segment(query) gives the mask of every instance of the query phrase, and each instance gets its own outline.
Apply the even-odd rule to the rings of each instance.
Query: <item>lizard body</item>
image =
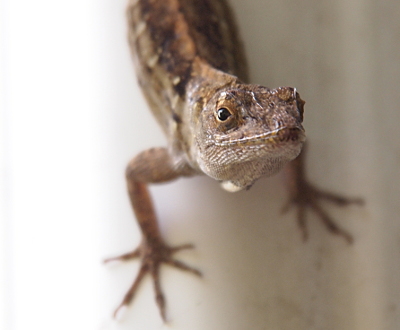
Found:
[[[225,0],[130,0],[127,10],[128,22],[128,37],[136,69],[139,84],[152,111],[167,137],[168,148],[153,148],[139,153],[127,166],[126,175],[129,195],[142,235],[142,241],[138,248],[131,252],[108,260],[140,258],[141,266],[135,281],[115,313],[130,303],[143,277],[148,273],[152,276],[161,317],[165,320],[165,301],[159,281],[159,267],[163,263],[200,275],[199,271],[171,257],[176,251],[193,246],[187,244],[171,248],[165,243],[159,230],[157,220],[147,185],[151,183],[166,182],[181,177],[205,174],[220,182],[223,188],[232,192],[250,188],[259,177],[272,175],[299,155],[305,140],[304,130],[302,126],[304,103],[294,87],[281,87],[272,89],[258,85],[247,84],[248,76],[247,66],[241,41],[231,12]],[[304,212],[307,207],[313,209],[332,232],[343,236],[350,242],[352,237],[337,226],[318,204],[318,199],[327,199],[341,205],[361,201],[357,199],[350,200],[321,191],[309,184],[305,177],[303,167],[303,157],[298,157],[290,166],[291,180],[289,205],[294,204],[298,205],[298,222],[305,238],[307,237]]]
[[[250,186],[261,176],[274,174],[286,163],[298,155],[305,138],[301,124],[303,117],[303,102],[295,89],[286,87],[272,90],[263,86],[245,84],[237,76],[247,79],[247,67],[241,43],[228,6],[225,1],[197,0],[176,0],[160,1],[143,0],[131,2],[128,8],[129,32],[129,40],[136,66],[139,83],[154,114],[167,136],[169,144],[168,151],[179,172],[198,174],[206,174],[219,181],[226,182],[224,186],[239,190]],[[226,109],[228,117],[224,122],[220,120],[217,113],[219,109]]]

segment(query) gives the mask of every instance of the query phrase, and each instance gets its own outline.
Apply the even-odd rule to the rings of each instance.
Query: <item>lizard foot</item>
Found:
[[[308,207],[313,211],[314,211],[329,231],[343,237],[350,245],[353,241],[353,238],[351,234],[337,225],[333,219],[328,214],[321,205],[320,201],[324,200],[335,204],[342,207],[351,204],[363,205],[364,203],[363,199],[359,198],[347,198],[340,195],[320,190],[304,180],[299,180],[295,191],[289,199],[289,200],[282,210],[283,213],[287,212],[292,206],[297,206],[297,218],[298,224],[302,232],[303,239],[307,241],[308,235],[305,212]]]
[[[192,244],[187,244],[174,247],[170,247],[165,244],[166,243],[153,241],[149,242],[144,241],[138,248],[131,252],[104,260],[105,263],[116,261],[126,261],[132,259],[139,258],[141,261],[141,265],[138,273],[132,285],[115,311],[113,316],[117,319],[120,314],[130,303],[133,299],[136,292],[142,280],[147,273],[151,275],[155,292],[155,298],[162,318],[164,322],[166,321],[165,304],[165,299],[161,288],[159,276],[159,270],[162,263],[170,265],[181,270],[190,272],[198,276],[202,276],[200,271],[172,258],[174,253],[184,249],[190,249],[194,247]]]

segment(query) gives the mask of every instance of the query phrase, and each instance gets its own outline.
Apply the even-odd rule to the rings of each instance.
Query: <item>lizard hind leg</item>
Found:
[[[304,166],[305,150],[298,157],[288,165],[289,189],[290,196],[288,201],[282,210],[284,214],[286,212],[293,206],[297,207],[297,219],[299,227],[302,233],[303,239],[307,241],[308,233],[306,222],[306,211],[308,208],[314,212],[331,233],[341,236],[350,244],[354,241],[352,235],[338,225],[321,205],[321,201],[326,201],[337,205],[341,207],[352,204],[363,205],[364,203],[363,198],[351,198],[322,190],[316,187],[309,182],[305,174]]]

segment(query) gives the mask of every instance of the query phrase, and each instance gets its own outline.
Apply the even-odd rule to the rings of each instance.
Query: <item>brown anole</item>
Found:
[[[330,231],[343,237],[350,243],[352,239],[351,235],[336,225],[320,205],[320,200],[327,200],[337,204],[362,203],[360,199],[349,199],[319,190],[307,181],[304,172],[304,152],[299,156],[305,141],[305,133],[302,126],[304,102],[294,87],[269,88],[248,83],[248,72],[242,44],[230,9],[225,0],[130,0],[127,10],[129,42],[136,68],[139,84],[152,111],[167,137],[168,145],[143,151],[128,164],[126,175],[129,197],[142,234],[142,241],[134,251],[105,261],[140,258],[141,265],[138,275],[115,313],[131,302],[142,279],[148,273],[153,279],[157,303],[162,319],[166,320],[165,299],[160,285],[159,272],[160,266],[164,263],[200,276],[201,272],[173,258],[173,253],[193,246],[188,244],[171,248],[162,238],[147,185],[197,175],[206,175],[218,181],[225,190],[232,192],[250,188],[260,177],[275,175],[287,162],[290,181],[288,207],[296,204],[298,222],[305,240],[307,236],[305,211],[308,207],[315,212]]]

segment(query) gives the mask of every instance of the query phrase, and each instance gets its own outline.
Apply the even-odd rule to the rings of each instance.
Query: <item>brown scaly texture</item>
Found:
[[[147,184],[170,181],[179,177],[205,174],[220,182],[223,188],[232,192],[250,188],[260,177],[274,174],[299,155],[305,139],[304,130],[302,126],[304,103],[294,87],[281,87],[273,89],[258,85],[247,84],[247,67],[241,41],[230,9],[224,0],[130,0],[127,11],[128,21],[128,35],[139,83],[152,111],[165,133],[168,141],[168,148],[153,148],[142,152],[129,163],[126,173],[129,197],[142,234],[142,241],[135,251],[108,260],[140,258],[141,262],[139,273],[116,312],[131,302],[143,277],[148,273],[152,276],[158,305],[162,318],[166,320],[165,299],[161,289],[159,274],[160,265],[164,263],[201,276],[199,271],[173,258],[175,252],[192,246],[188,244],[170,248],[164,241],[158,227],[157,220]],[[344,237],[350,242],[352,237],[336,225],[319,205],[319,199],[326,199],[342,205],[353,202],[360,203],[358,199],[349,200],[317,189],[305,179],[302,157],[290,165],[290,205],[295,204],[298,208],[298,221],[305,239],[307,235],[304,212],[307,207],[315,211],[331,231]]]

